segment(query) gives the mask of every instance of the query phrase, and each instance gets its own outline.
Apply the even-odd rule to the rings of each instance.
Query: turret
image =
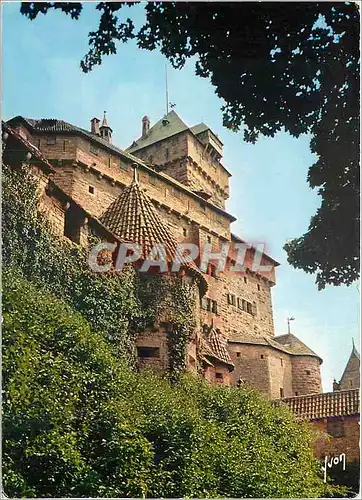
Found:
[[[106,115],[106,111],[104,111],[104,115],[103,119],[102,124],[99,129],[100,130],[100,134],[103,139],[108,142],[111,143],[112,134],[112,130],[108,123]]]

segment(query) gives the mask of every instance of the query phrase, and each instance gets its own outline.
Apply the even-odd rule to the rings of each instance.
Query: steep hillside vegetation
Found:
[[[52,235],[47,223],[38,213],[35,193],[36,187],[23,169],[16,171],[5,168],[3,199],[4,270],[3,275],[3,481],[6,494],[12,497],[258,497],[320,497],[332,491],[322,483],[320,465],[314,458],[310,445],[312,437],[308,426],[298,423],[286,408],[276,409],[260,395],[246,388],[213,387],[201,380],[183,374],[171,385],[168,380],[147,372],[139,373],[132,369],[126,355],[134,331],[152,318],[155,312],[144,284],[140,285],[134,276],[93,276],[87,268],[85,252]]]

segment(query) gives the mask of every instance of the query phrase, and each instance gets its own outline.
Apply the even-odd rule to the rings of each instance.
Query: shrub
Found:
[[[288,409],[273,408],[267,400],[251,390],[240,388],[213,387],[191,376],[184,376],[178,385],[171,386],[168,381],[150,372],[135,373],[116,357],[101,332],[95,331],[87,320],[63,302],[13,272],[5,271],[4,276],[3,384],[5,389],[3,408],[3,471],[5,492],[10,496],[45,497],[64,496],[142,497],[318,497],[325,494],[320,468],[312,453],[308,426],[298,423]]]

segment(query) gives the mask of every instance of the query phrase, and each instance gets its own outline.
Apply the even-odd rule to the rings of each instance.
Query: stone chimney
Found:
[[[147,115],[142,118],[142,138],[145,138],[148,134],[150,127],[150,121]]]
[[[94,117],[91,121],[91,133],[95,134],[96,135],[100,135],[99,125],[100,121],[98,118]]]

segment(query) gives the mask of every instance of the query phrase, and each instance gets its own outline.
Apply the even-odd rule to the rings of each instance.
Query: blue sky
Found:
[[[308,187],[306,180],[307,170],[315,159],[309,150],[309,138],[305,136],[295,139],[282,132],[272,139],[262,137],[256,145],[243,143],[241,134],[232,133],[222,126],[221,102],[208,80],[194,76],[194,62],[190,62],[182,71],[168,69],[169,100],[177,105],[176,110],[183,120],[191,126],[203,120],[219,135],[224,144],[224,164],[232,174],[231,183],[231,197],[226,208],[239,219],[232,227],[232,231],[252,241],[266,242],[269,253],[282,264],[277,270],[277,284],[273,291],[275,330],[276,336],[287,332],[286,318],[292,315],[297,319],[291,324],[293,332],[323,358],[322,373],[324,390],[331,390],[333,378],[340,378],[351,351],[353,337],[359,350],[359,290],[356,284],[349,287],[330,287],[323,291],[317,291],[313,276],[294,269],[287,264],[283,245],[288,239],[302,235],[307,229],[311,217],[320,203],[317,194]],[[74,21],[59,12],[52,12],[31,21],[20,15],[20,3],[2,3],[3,42],[3,120],[19,114],[34,118],[50,117],[59,118],[88,129],[92,116],[102,117],[103,110],[107,110],[109,122],[113,129],[113,142],[124,149],[141,134],[141,116],[148,115],[153,123],[163,116],[165,109],[164,57],[160,53],[140,51],[134,43],[120,44],[117,55],[106,58],[101,66],[86,75],[79,69],[79,61],[87,51],[87,33],[96,27],[98,13],[92,4],[86,4],[80,20]],[[142,20],[142,6],[133,8],[138,20]]]

